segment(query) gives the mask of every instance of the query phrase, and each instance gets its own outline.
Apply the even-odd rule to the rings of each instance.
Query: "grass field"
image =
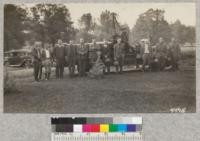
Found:
[[[4,95],[4,112],[9,113],[92,113],[133,113],[170,112],[170,108],[186,108],[186,112],[195,112],[196,106],[196,96],[195,92],[196,88],[195,79],[195,70],[189,67],[182,65],[180,71],[174,72],[128,72],[121,75],[115,74],[107,75],[102,79],[92,79],[87,77],[81,78],[78,77],[74,78],[69,78],[67,74],[67,67],[65,71],[65,78],[62,80],[55,79],[54,72],[51,81],[34,82],[32,74],[32,69],[9,69],[9,74],[13,77],[17,85],[19,92]]]

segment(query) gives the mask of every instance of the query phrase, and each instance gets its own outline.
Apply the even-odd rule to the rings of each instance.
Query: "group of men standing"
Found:
[[[147,70],[146,67],[146,66],[150,67],[147,69],[152,70],[158,70],[162,71],[163,70],[168,66],[172,67],[171,68],[171,70],[177,70],[178,68],[178,61],[179,61],[181,56],[181,52],[180,47],[178,43],[175,39],[176,38],[171,38],[171,39],[170,43],[167,44],[162,37],[160,37],[158,42],[155,46],[151,46],[149,40],[147,39],[142,39],[140,43],[138,41],[135,46],[136,52],[136,67],[139,67],[139,63],[143,62],[142,63],[142,69],[143,71]]]
[[[68,65],[70,78],[75,76],[76,66],[77,64],[77,70],[80,77],[86,76],[86,72],[88,72],[96,67],[102,70],[103,74],[110,74],[110,66],[113,64],[116,68],[116,72],[121,74],[123,71],[124,62],[125,58],[125,44],[119,36],[114,44],[110,44],[108,41],[104,40],[102,44],[97,44],[95,39],[93,39],[91,44],[85,43],[83,38],[81,38],[79,44],[74,44],[74,40],[69,40],[69,44],[63,43],[61,39],[58,40],[54,47],[49,44],[44,44],[44,48],[42,48],[42,44],[40,42],[36,42],[32,52],[33,56],[34,76],[36,81],[40,80],[42,76],[42,67],[46,68],[45,69],[45,78],[47,81],[50,77],[51,72],[52,62],[55,62],[56,66],[56,78],[62,79],[63,77],[64,69],[66,62]],[[137,42],[134,47],[136,55],[136,67],[139,68],[139,65],[142,61],[142,70],[146,70],[146,66],[149,66],[150,68],[154,67],[154,64],[157,64],[157,68],[163,70],[166,65],[170,63],[174,69],[178,69],[178,61],[180,57],[180,48],[178,43],[172,38],[171,42],[167,45],[161,37],[155,47],[151,47],[149,40],[145,39],[141,40],[141,42]],[[99,67],[98,66],[98,63],[103,64],[104,67]]]
[[[33,47],[32,54],[33,58],[32,62],[33,60],[34,76],[35,80],[37,81],[41,80],[42,76],[42,69],[44,66],[45,70],[45,79],[47,80],[49,79],[51,74],[52,58],[52,46],[49,45],[51,44],[45,44],[43,49],[42,46],[41,42],[35,42],[34,49]]]

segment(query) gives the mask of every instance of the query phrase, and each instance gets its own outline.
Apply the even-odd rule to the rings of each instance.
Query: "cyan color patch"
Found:
[[[118,124],[118,132],[126,132],[127,130],[127,125],[125,124]]]

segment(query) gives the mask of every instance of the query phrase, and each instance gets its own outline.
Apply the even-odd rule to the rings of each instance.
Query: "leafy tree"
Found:
[[[180,43],[184,44],[185,42],[194,43],[195,41],[195,27],[191,26],[186,26],[182,24],[178,19],[177,21],[170,25],[173,37],[175,37]]]
[[[22,8],[19,6],[12,4],[6,4],[4,7],[4,51],[21,48],[23,46],[25,39],[24,41],[25,32],[24,34],[25,27],[24,29],[24,24],[27,19],[27,14],[26,10]]]
[[[100,16],[101,30],[102,31],[100,36],[104,36],[105,38],[109,38],[117,34],[120,34],[120,25],[117,19],[118,17],[117,13],[108,11],[108,10],[104,11],[103,11]]]
[[[127,44],[129,42],[130,36],[130,29],[128,25],[129,24],[124,24],[122,25],[121,26],[121,35],[122,41],[126,42]]]
[[[185,39],[186,37],[186,42],[188,42],[192,44],[193,43],[195,43],[196,39],[196,34],[195,27],[191,26],[187,26],[189,27],[186,27],[186,34],[187,32]]]
[[[87,32],[92,31],[90,30],[94,30],[95,24],[96,24],[92,17],[91,13],[85,13],[87,14],[83,14],[80,19],[79,22],[82,27],[83,25],[83,29]]]
[[[82,37],[84,38],[86,42],[89,42],[93,39],[91,38],[95,38],[94,31],[94,30],[97,25],[94,20],[91,14],[92,13],[86,13],[84,14],[83,14],[79,20],[80,27],[81,27],[77,36],[77,38],[81,38]]]
[[[164,18],[164,13],[165,11],[157,9],[156,10],[152,9],[150,9],[140,15],[136,22],[136,23],[133,29],[133,35],[136,40],[138,40],[142,38],[149,38],[154,45],[157,41],[159,37],[163,37],[165,40],[169,41],[169,40],[171,36],[171,29],[168,23]]]
[[[33,23],[33,28],[32,28],[35,35],[35,38],[44,42],[49,42],[53,44],[57,41],[58,38],[60,38],[65,41],[69,41],[69,39],[74,38],[75,30],[72,25],[73,23],[71,20],[69,10],[64,5],[60,4],[37,4],[37,5],[31,8],[32,13],[33,17],[32,21]]]

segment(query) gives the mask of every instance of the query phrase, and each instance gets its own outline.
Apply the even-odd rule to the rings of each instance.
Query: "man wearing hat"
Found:
[[[116,71],[117,73],[121,73],[123,72],[123,68],[125,55],[125,47],[124,43],[122,43],[121,37],[117,37],[117,42],[114,46],[114,64],[116,67]]]
[[[149,40],[147,39],[142,39],[141,42],[142,46],[141,51],[142,49],[141,53],[142,52],[143,66],[143,71],[145,71],[146,67],[146,66],[150,67],[150,60],[152,51]]]
[[[77,47],[77,51],[78,65],[79,76],[81,76],[81,77],[86,75],[86,65],[88,57],[88,46],[84,43],[84,39],[82,37],[80,40],[80,43]]]
[[[158,43],[156,45],[156,53],[158,57],[159,62],[159,66],[160,70],[163,70],[165,68],[167,55],[167,47],[166,43],[165,43],[163,38],[161,37],[160,36]]]
[[[96,40],[94,39],[92,39],[92,44],[89,45],[89,52],[88,50],[89,54],[89,63],[90,69],[92,67],[95,62],[97,58],[97,53],[96,53],[99,47],[98,48],[98,44],[96,44]]]
[[[41,47],[41,43],[39,42],[35,42],[34,47],[32,51],[33,61],[34,75],[35,81],[39,81],[41,79],[42,75],[42,56]]]
[[[45,80],[49,80],[50,79],[51,71],[51,65],[52,61],[51,63],[52,55],[51,57],[52,53],[51,55],[50,44],[49,43],[45,43],[44,46],[44,48],[42,52],[42,59],[43,63],[42,63],[45,69]]]
[[[101,48],[102,52],[102,57],[104,65],[105,65],[104,72],[105,73],[109,74],[110,73],[111,59],[111,48],[107,41],[104,39],[104,42]]]
[[[172,69],[174,70],[178,70],[179,69],[178,62],[180,60],[181,56],[181,51],[180,46],[176,40],[175,38],[171,38],[171,42],[169,43],[168,56],[171,60],[170,63],[171,61]]]
[[[65,60],[65,49],[63,43],[61,39],[58,39],[58,43],[56,45],[54,49],[54,56],[56,60],[56,78],[62,79],[63,77],[64,70]]]
[[[74,75],[76,62],[77,50],[75,45],[73,45],[73,40],[71,40],[70,39],[69,44],[67,48],[67,52],[68,64],[70,78],[71,77],[75,76]]]

